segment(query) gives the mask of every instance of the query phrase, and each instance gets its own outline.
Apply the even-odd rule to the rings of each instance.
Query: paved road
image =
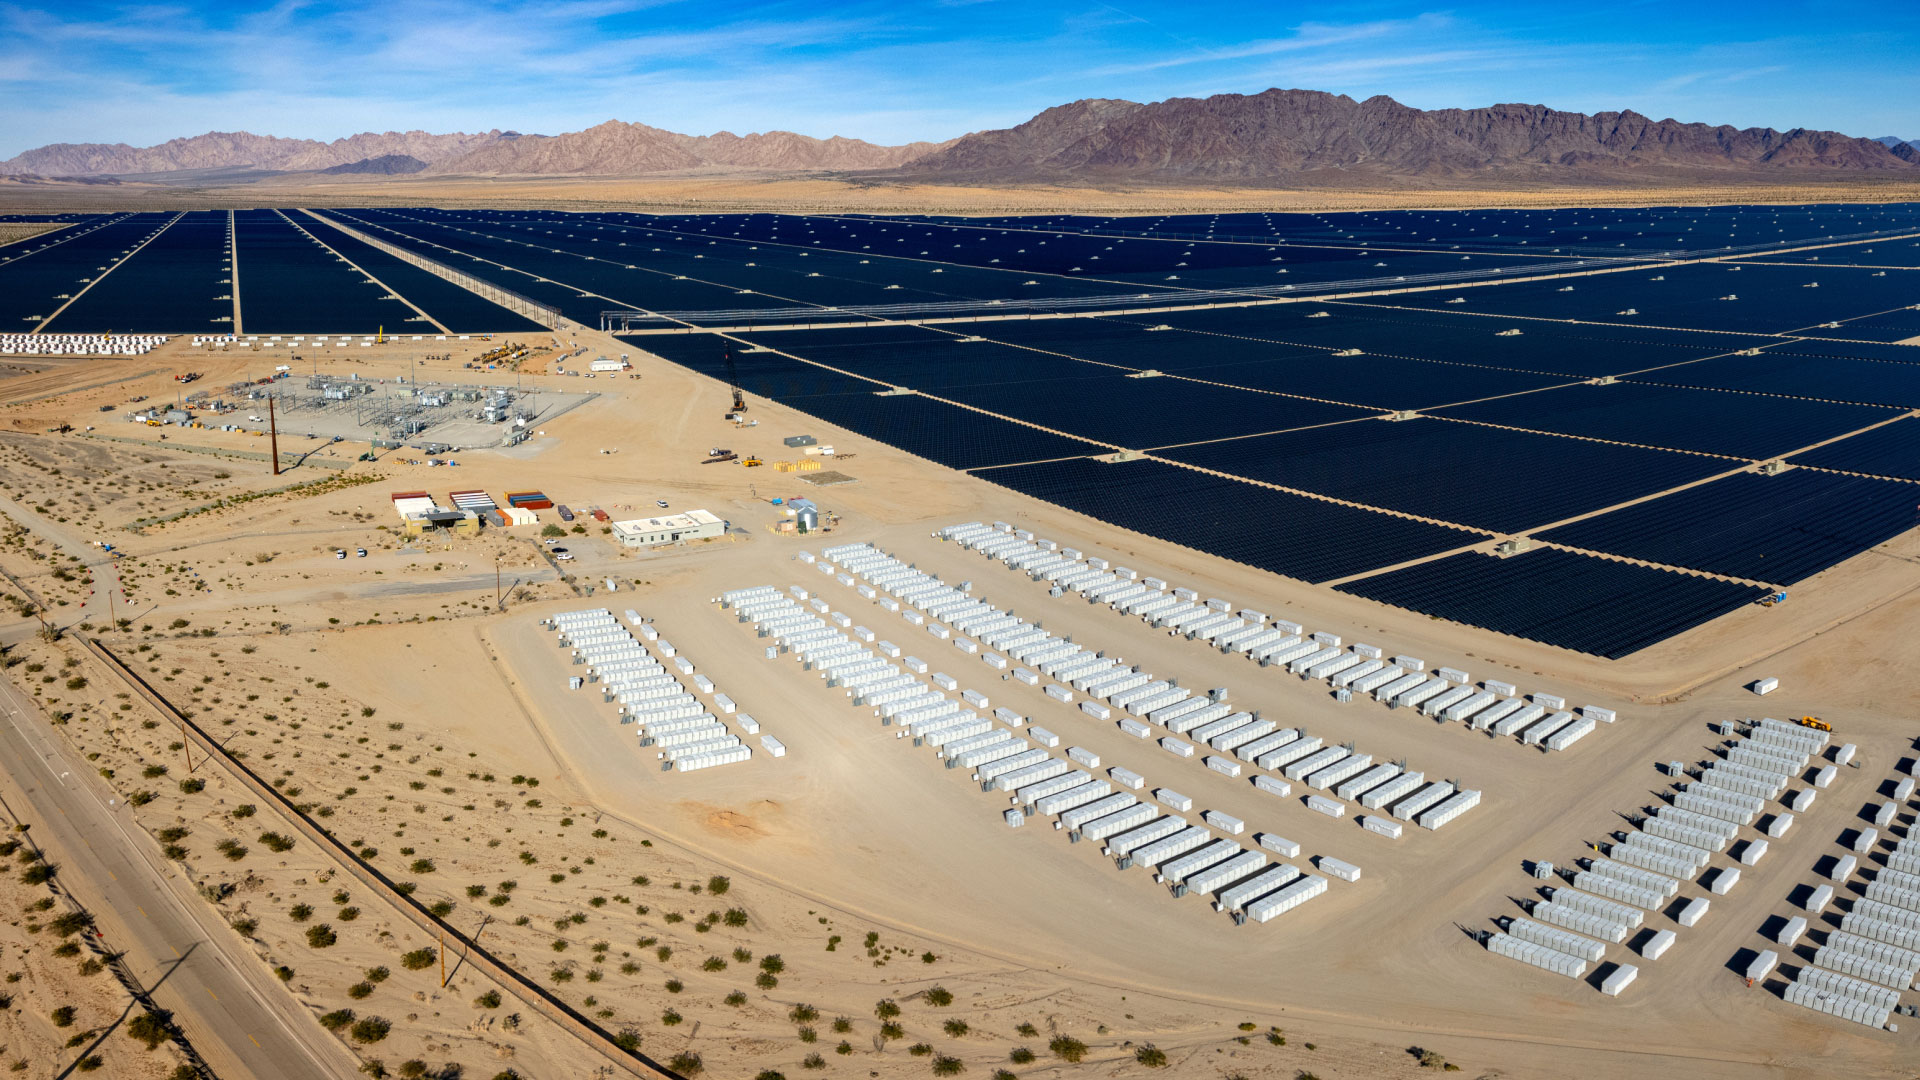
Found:
[[[224,1080],[347,1080],[358,1075],[357,1064],[346,1048],[324,1033],[181,876],[160,858],[154,845],[90,767],[58,739],[37,707],[6,680],[0,682],[0,758],[8,775],[1,783],[17,813],[30,812],[35,839],[59,850],[60,881],[96,914],[106,947],[121,952],[144,986],[153,987],[156,1003],[169,1010],[201,1056]]]

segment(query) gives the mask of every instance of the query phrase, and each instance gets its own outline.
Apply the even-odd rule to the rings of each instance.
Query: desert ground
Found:
[[[140,359],[23,362],[0,383],[0,514],[7,673],[184,880],[306,1016],[377,1075],[605,1076],[609,1061],[471,966],[418,929],[202,752],[79,642],[95,638],[322,827],[520,972],[681,1075],[1057,1076],[1374,1077],[1423,1074],[1422,1049],[1476,1077],[1907,1076],[1920,1024],[1878,1032],[1791,1006],[1735,973],[1859,822],[1856,813],[1912,754],[1920,539],[1910,535],[1801,584],[1789,606],[1744,611],[1615,663],[1368,603],[1114,528],[973,479],[755,398],[748,428],[724,420],[726,388],[587,329],[538,336],[518,378],[595,393],[513,449],[461,450],[437,467],[413,452],[281,437],[282,456],[315,455],[273,477],[259,435],[124,423],[133,396],[170,401],[188,369],[214,388],[291,360],[296,347],[202,351],[179,339]],[[1267,924],[1241,926],[1037,822],[1009,831],[988,795],[756,638],[711,599],[734,587],[799,584],[1064,739],[1323,855],[1362,864],[1365,876]],[[1666,789],[1659,765],[1708,758],[1718,724],[1762,710],[1744,684],[1764,674],[1783,680],[1766,713],[1826,716],[1861,760],[1659,961],[1610,950],[1642,973],[1621,997],[1490,955],[1469,937],[1535,893],[1527,862],[1568,862]],[[1080,642],[1204,687],[1231,687],[1235,703],[1486,793],[1482,806],[1447,829],[1389,840],[1162,753],[930,639],[794,557],[863,540]],[[1620,719],[1561,755],[1357,701],[1074,600],[930,534],[947,525],[1000,519],[1202,592],[1385,648],[1618,711]],[[699,773],[667,773],[592,690],[565,690],[572,667],[541,618],[593,607],[640,611],[789,751]],[[74,978],[39,910],[22,846],[1,889],[1,1050],[25,1077],[58,1076],[82,1054],[48,1018],[64,1004],[97,1027],[127,1004],[101,976]],[[636,554],[584,516],[560,536],[574,559],[556,560],[537,528],[487,529],[478,538],[402,537],[390,493],[539,488],[557,501],[622,517],[703,507],[732,522],[727,538]],[[503,375],[461,366],[498,342],[393,343],[302,361],[299,370],[498,383]],[[798,432],[834,445],[848,483],[816,488],[800,473],[700,462],[711,444],[779,461]],[[543,358],[574,348],[634,356],[636,379],[563,379]],[[777,534],[771,497],[806,495],[838,517],[826,535]],[[115,1033],[102,1053],[112,1076],[166,1075],[176,1060]],[[560,197],[501,185],[488,201]],[[179,1011],[188,1041],[212,1038]]]

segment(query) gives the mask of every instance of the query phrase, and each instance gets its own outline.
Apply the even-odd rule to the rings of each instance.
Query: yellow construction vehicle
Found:
[[[764,461],[756,456],[749,456],[741,460],[742,467],[757,467],[765,465]]]
[[[1819,731],[1829,732],[1833,730],[1831,724],[1817,717],[1811,716],[1803,716],[1799,718],[1789,718],[1792,723]]]

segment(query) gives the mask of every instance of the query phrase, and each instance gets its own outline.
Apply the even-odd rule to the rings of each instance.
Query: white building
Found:
[[[706,510],[697,509],[684,513],[612,523],[613,535],[627,547],[642,547],[679,542],[685,540],[711,538],[724,535],[726,526],[724,521]]]
[[[602,357],[594,360],[589,364],[589,369],[594,372],[621,372],[626,370],[631,366],[624,360],[615,360]]]

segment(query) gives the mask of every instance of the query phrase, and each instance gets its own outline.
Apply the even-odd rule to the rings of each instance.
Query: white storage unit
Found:
[[[1316,875],[1302,875],[1299,879],[1272,893],[1250,902],[1246,905],[1247,918],[1255,922],[1264,923],[1324,893],[1328,887],[1327,879]]]
[[[1676,916],[1676,920],[1682,927],[1693,927],[1703,918],[1710,908],[1710,903],[1705,897],[1696,897],[1689,901]]]
[[[1136,772],[1119,766],[1109,768],[1109,776],[1117,785],[1130,790],[1141,790],[1144,785],[1144,778]]]
[[[1621,964],[1615,967],[1613,971],[1604,978],[1601,985],[1601,992],[1609,996],[1617,996],[1638,977],[1638,970],[1637,966]]]
[[[1104,853],[1116,857],[1125,856],[1147,845],[1167,838],[1188,828],[1187,824],[1183,819],[1170,815],[1156,818],[1148,823],[1109,838]]]
[[[1321,855],[1315,860],[1316,868],[1329,875],[1348,882],[1359,881],[1362,873],[1360,866],[1326,855]]]
[[[1317,795],[1307,797],[1306,804],[1309,809],[1334,817],[1343,817],[1346,810],[1345,804],[1336,800]]]
[[[1067,748],[1067,757],[1082,766],[1090,769],[1099,767],[1101,760],[1098,754],[1083,747],[1074,746]]]
[[[1653,934],[1640,948],[1640,954],[1647,959],[1658,959],[1672,946],[1678,936],[1671,929],[1662,929]]]
[[[1246,826],[1242,820],[1217,810],[1208,810],[1203,812],[1201,816],[1206,823],[1219,830],[1230,835],[1243,835]]]
[[[777,758],[784,757],[786,753],[786,748],[782,742],[771,734],[761,735],[761,742],[764,749],[773,757]]]
[[[1227,776],[1236,778],[1241,775],[1242,767],[1240,763],[1224,757],[1210,755],[1203,758],[1203,764],[1211,770]]]
[[[1261,833],[1256,835],[1256,840],[1260,845],[1281,855],[1288,858],[1298,858],[1302,847],[1296,842],[1273,833]]]
[[[1525,941],[1506,933],[1494,933],[1488,938],[1487,947],[1490,952],[1526,963],[1557,974],[1573,978],[1585,977],[1588,966],[1586,961],[1551,948]]]
[[[1153,792],[1155,799],[1161,803],[1177,811],[1186,812],[1192,809],[1193,801],[1190,797],[1171,789],[1159,788]]]
[[[1291,792],[1291,785],[1284,781],[1264,774],[1256,774],[1251,779],[1254,786],[1273,795],[1283,798],[1288,797]]]
[[[1535,919],[1609,942],[1618,943],[1624,940],[1629,928],[1626,924],[1610,919],[1603,915],[1570,907],[1556,902],[1535,902],[1532,907],[1532,914]]]
[[[1364,829],[1396,840],[1402,837],[1404,829],[1403,825],[1390,819],[1376,815],[1363,815],[1358,820]]]
[[[1239,911],[1253,900],[1276,891],[1299,877],[1301,873],[1297,868],[1283,864],[1278,864],[1267,868],[1241,882],[1220,892],[1215,907],[1216,911],[1228,912]]]
[[[1181,740],[1168,736],[1160,739],[1159,743],[1162,748],[1178,757],[1189,758],[1194,757],[1195,751],[1192,745]]]
[[[1478,790],[1467,789],[1458,792],[1429,809],[1418,814],[1414,819],[1416,824],[1430,830],[1437,830],[1479,804],[1482,795]]]
[[[1849,996],[1832,993],[1815,986],[1803,975],[1802,980],[1788,984],[1782,996],[1788,1002],[1878,1029],[1887,1026],[1891,1009],[1876,1006]]]
[[[1049,729],[1037,726],[1030,726],[1027,730],[1029,737],[1034,741],[1045,747],[1056,748],[1060,745],[1060,738]]]
[[[1223,862],[1189,875],[1183,883],[1189,891],[1203,894],[1216,892],[1235,882],[1254,874],[1267,864],[1268,858],[1265,853],[1254,851],[1242,851]]]
[[[1720,867],[1715,870],[1713,878],[1709,886],[1709,890],[1718,895],[1726,895],[1737,884],[1741,876],[1741,871],[1735,867]]]

